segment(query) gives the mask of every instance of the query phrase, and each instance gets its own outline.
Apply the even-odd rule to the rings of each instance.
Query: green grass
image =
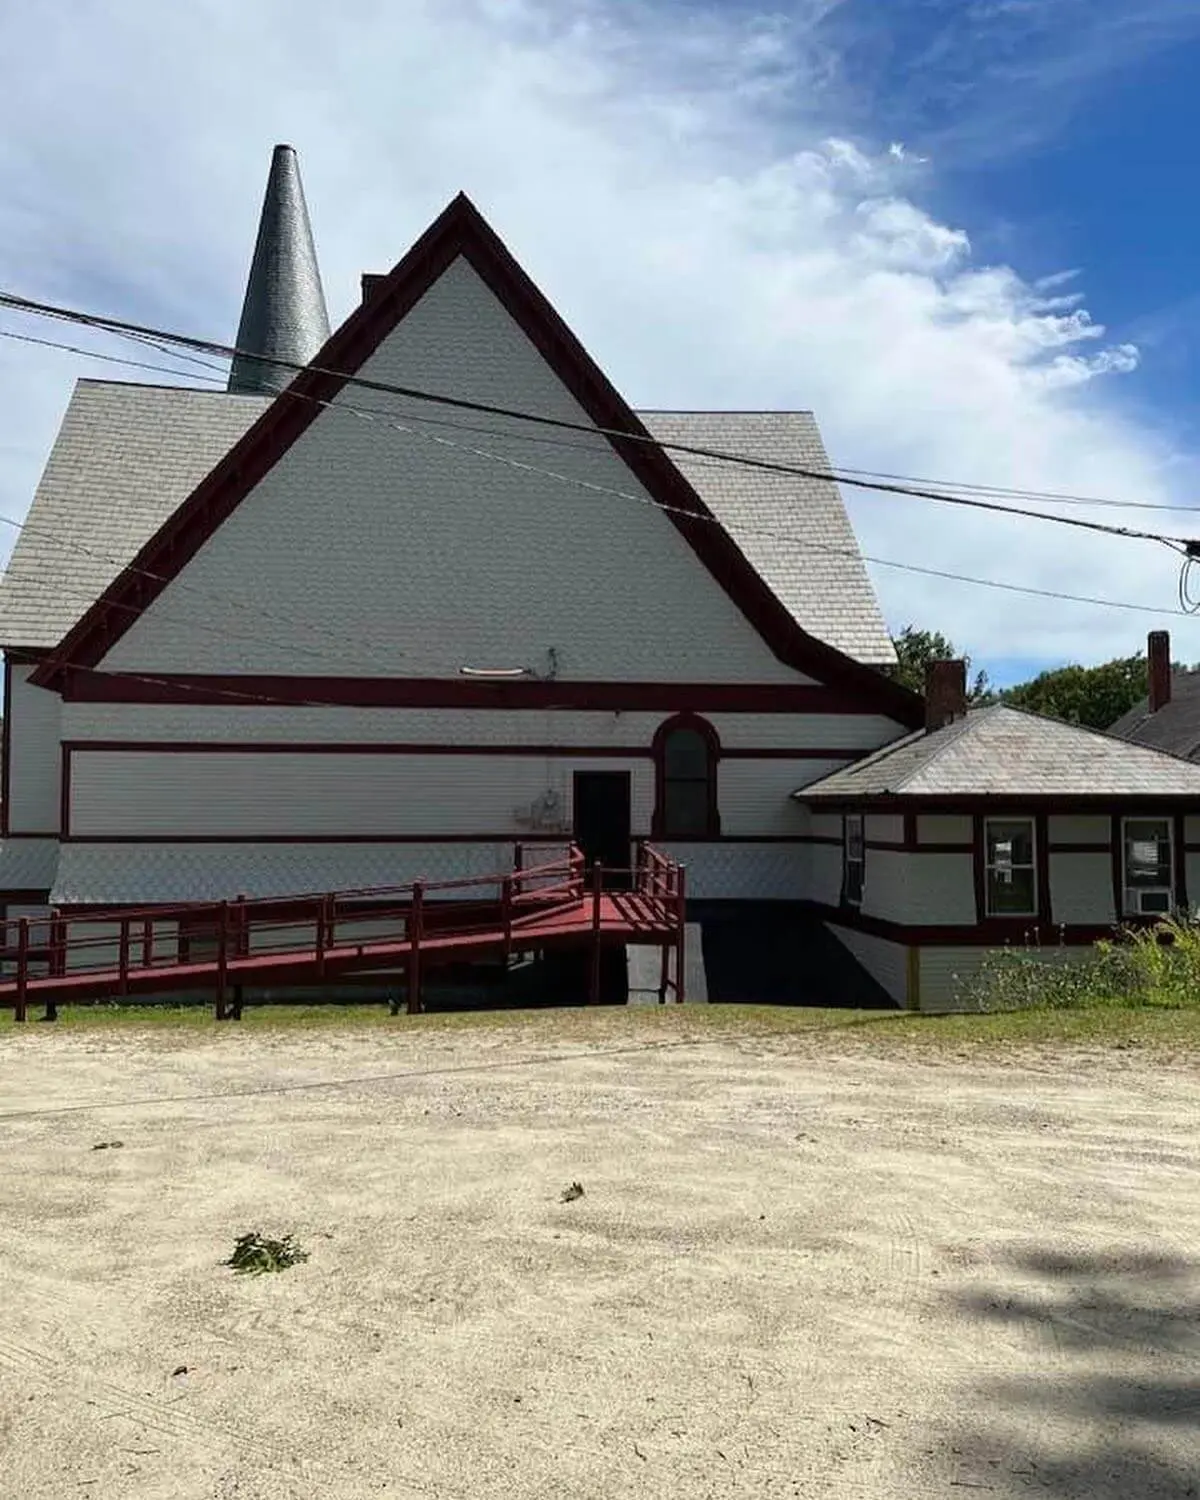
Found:
[[[1042,1043],[1136,1045],[1185,1051],[1200,1050],[1200,1006],[1176,1008],[1097,1006],[1066,1006],[945,1015],[798,1007],[715,1005],[474,1011],[391,1017],[384,1005],[296,1005],[247,1008],[242,1021],[216,1025],[210,1007],[107,1005],[62,1007],[57,1025],[14,1024],[9,1011],[0,1015],[0,1040],[52,1035],[59,1031],[149,1033],[167,1043],[236,1038],[246,1034],[282,1034],[326,1031],[413,1034],[508,1031],[531,1043],[566,1041],[597,1043],[807,1037],[829,1034],[831,1039],[882,1050],[900,1047],[930,1048]]]

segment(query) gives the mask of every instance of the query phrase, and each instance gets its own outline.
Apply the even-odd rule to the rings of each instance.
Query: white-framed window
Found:
[[[1166,818],[1124,818],[1122,824],[1122,858],[1123,914],[1127,916],[1169,915],[1174,906],[1174,854],[1172,819]]]
[[[984,851],[986,916],[993,917],[1036,916],[1037,910],[1036,832],[1033,818],[985,819],[985,847]]]
[[[844,820],[844,847],[843,890],[845,903],[858,907],[862,903],[865,873],[864,819],[862,815],[845,815]]]

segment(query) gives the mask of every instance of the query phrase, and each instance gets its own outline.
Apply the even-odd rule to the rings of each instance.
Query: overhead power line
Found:
[[[73,323],[145,342],[154,341],[226,358],[246,357],[295,373],[303,371],[329,376],[344,383],[383,394],[555,429],[579,432],[677,453],[725,462],[767,472],[825,481],[1061,525],[1102,534],[1161,543],[1186,556],[1200,556],[1200,539],[1163,534],[1002,504],[994,500],[950,494],[937,489],[857,477],[850,471],[823,471],[697,445],[658,440],[647,434],[637,433],[421,390],[274,356],[261,355],[229,345],[0,292],[0,305],[17,311]]]
[[[951,570],[934,568],[861,552],[858,548],[841,548],[791,533],[776,531],[750,525],[733,528],[739,535],[754,536],[852,560],[861,560],[878,566],[958,583],[1053,600],[1162,616],[1176,615],[1189,616],[1194,612],[1187,608],[1164,609],[1141,603],[1073,593],[961,573]],[[709,521],[722,526],[719,518],[712,516],[699,516],[689,509],[662,505],[651,497],[617,489],[549,470],[505,455],[493,453],[432,434],[419,432],[396,421],[391,413],[352,405],[343,401],[334,402],[288,389],[284,394],[294,399],[303,399],[327,409],[344,411],[348,414],[387,426],[406,435],[423,437],[453,448],[459,448],[491,461],[505,464],[566,483],[684,516],[694,521]],[[31,340],[28,336],[12,335],[25,341],[35,342],[73,353],[80,353],[100,360],[152,369],[171,375],[185,373],[162,366],[148,365],[141,362],[125,360],[113,355],[87,350],[49,340]],[[512,436],[493,428],[481,428],[447,419],[439,419],[423,415],[409,418],[423,426],[433,424],[495,436]],[[747,463],[759,468],[761,462],[745,456],[726,454],[713,450],[687,450],[708,458],[737,463]],[[80,545],[56,539],[59,544],[105,560],[120,568],[129,568],[133,566],[129,561],[97,553]],[[238,605],[262,616],[291,624],[298,623],[283,616],[235,601],[210,595],[214,602]],[[782,465],[786,472],[796,472],[804,476],[837,481],[837,474],[806,470],[794,470]],[[581,424],[565,424],[573,430],[593,438],[604,435],[603,430]],[[145,576],[159,582],[175,581],[146,569],[133,569]],[[0,516],[0,521],[19,530],[28,528],[10,517]],[[488,414],[502,416],[521,415],[507,412],[504,408],[489,408]],[[215,381],[219,375],[205,376],[186,372],[191,379]],[[1161,541],[1173,546],[1174,539],[1147,534],[1145,539]],[[436,403],[461,404],[451,398],[429,397]],[[527,418],[539,424],[550,420],[558,426],[558,419]],[[402,389],[383,387],[388,393],[409,394]],[[584,444],[570,443],[565,445],[580,452]],[[1124,536],[1123,528],[1102,528]],[[990,507],[1020,515],[1009,507]],[[341,639],[328,632],[314,632],[327,635],[330,640]],[[49,535],[44,528],[32,528],[44,535]],[[0,305],[7,299],[0,295]],[[5,331],[0,330],[0,336],[6,336]],[[313,656],[322,654],[311,650]],[[218,367],[206,366],[215,371]],[[247,637],[230,637],[241,640]],[[476,408],[479,403],[469,403]],[[170,339],[174,335],[162,335]],[[1049,517],[1045,519],[1068,519]],[[660,445],[668,447],[680,445]]]

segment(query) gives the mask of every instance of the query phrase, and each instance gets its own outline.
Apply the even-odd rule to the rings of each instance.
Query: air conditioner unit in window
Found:
[[[1130,908],[1134,913],[1145,916],[1158,915],[1169,915],[1173,908],[1172,891],[1166,887],[1157,887],[1139,889],[1130,891]]]

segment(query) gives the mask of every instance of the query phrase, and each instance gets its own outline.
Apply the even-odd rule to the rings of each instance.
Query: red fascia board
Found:
[[[321,350],[157,532],[71,630],[34,677],[40,686],[58,686],[68,664],[95,668],[119,638],[324,409],[318,403],[331,401],[458,256],[469,261],[596,425],[646,438],[647,430],[469,200],[461,193],[426,231],[367,301],[361,303]],[[876,669],[861,664],[804,631],[772,593],[668,456],[653,443],[624,441],[618,435],[609,442],[657,504],[670,508],[668,517],[776,656],[789,666],[855,692],[900,723],[915,727],[922,719],[921,699]]]

